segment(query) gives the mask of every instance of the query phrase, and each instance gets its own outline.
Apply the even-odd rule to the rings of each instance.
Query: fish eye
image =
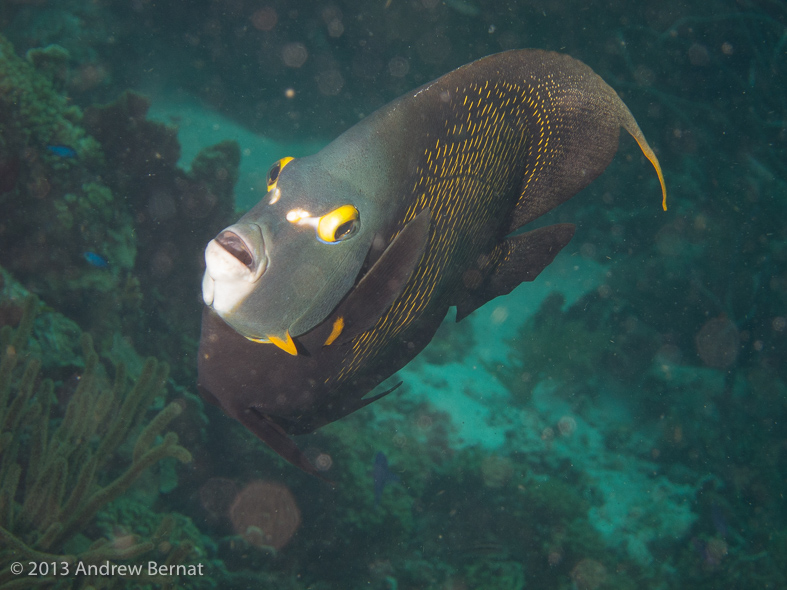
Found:
[[[353,205],[344,205],[319,218],[317,226],[317,234],[320,240],[327,243],[336,243],[347,239],[356,233],[360,225],[360,216],[358,211]]]
[[[294,158],[290,157],[286,157],[279,160],[272,165],[267,174],[266,180],[267,182],[267,190],[270,191],[276,186],[280,172],[285,166],[291,162]]]

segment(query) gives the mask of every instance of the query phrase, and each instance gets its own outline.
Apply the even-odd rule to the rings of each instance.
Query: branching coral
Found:
[[[26,359],[25,346],[32,327],[35,302],[32,297],[27,301],[22,321],[15,332],[6,326],[0,334],[0,539],[0,587],[15,587],[7,566],[14,561],[45,561],[95,563],[110,559],[130,559],[153,549],[155,538],[167,532],[162,530],[151,541],[136,540],[120,544],[101,538],[84,551],[68,554],[65,549],[69,541],[89,523],[100,509],[123,494],[144,471],[165,457],[173,457],[182,462],[191,461],[190,453],[178,444],[177,435],[169,432],[158,445],[156,440],[171,420],[181,412],[181,405],[171,402],[141,430],[134,447],[132,462],[125,471],[108,483],[101,481],[100,470],[114,455],[119,446],[141,427],[146,411],[154,397],[160,393],[168,374],[168,366],[148,358],[136,384],[126,392],[126,372],[122,365],[118,366],[113,387],[107,391],[98,371],[99,362],[89,335],[82,335],[85,370],[59,424],[53,430],[53,381],[39,378],[40,361]]]

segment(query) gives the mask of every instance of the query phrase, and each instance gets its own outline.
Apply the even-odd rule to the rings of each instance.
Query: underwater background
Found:
[[[776,0],[610,1],[391,0],[318,2],[273,0],[0,0],[0,588],[141,587],[323,589],[484,589],[787,588],[787,4]],[[196,374],[204,245],[265,194],[265,174],[275,159],[312,153],[389,100],[476,58],[524,46],[565,52],[587,63],[622,96],[659,157],[667,183],[669,211],[661,211],[658,181],[634,141],[621,135],[621,148],[608,171],[579,195],[538,222],[576,222],[576,237],[538,279],[488,304],[458,324],[448,318],[429,347],[395,377],[405,383],[394,394],[296,441],[336,484],[334,488],[286,464],[248,431],[196,396]],[[76,572],[77,565],[143,564],[141,575]],[[149,572],[150,561],[174,570]]]

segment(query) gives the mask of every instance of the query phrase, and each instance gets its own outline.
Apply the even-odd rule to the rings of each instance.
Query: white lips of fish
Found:
[[[203,278],[202,289],[204,303],[211,307],[222,317],[232,312],[255,289],[256,283],[266,270],[267,264],[259,226],[248,227],[231,226],[224,232],[232,232],[242,241],[253,258],[251,263],[247,265],[225,248],[215,239],[210,241],[205,250],[206,271]]]

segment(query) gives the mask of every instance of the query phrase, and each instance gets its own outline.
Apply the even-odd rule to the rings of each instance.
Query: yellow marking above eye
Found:
[[[358,229],[360,222],[360,216],[358,211],[353,205],[344,205],[319,218],[317,225],[317,234],[320,240],[329,243],[336,243],[352,236]]]
[[[273,164],[267,174],[267,190],[270,191],[275,188],[281,171],[295,158],[289,157],[284,157]]]
[[[308,225],[315,228],[318,239],[326,243],[336,243],[344,240],[355,234],[360,224],[360,216],[358,211],[353,205],[344,205],[320,217],[314,217],[306,210],[299,208],[291,209],[285,216],[286,220],[295,225]]]

